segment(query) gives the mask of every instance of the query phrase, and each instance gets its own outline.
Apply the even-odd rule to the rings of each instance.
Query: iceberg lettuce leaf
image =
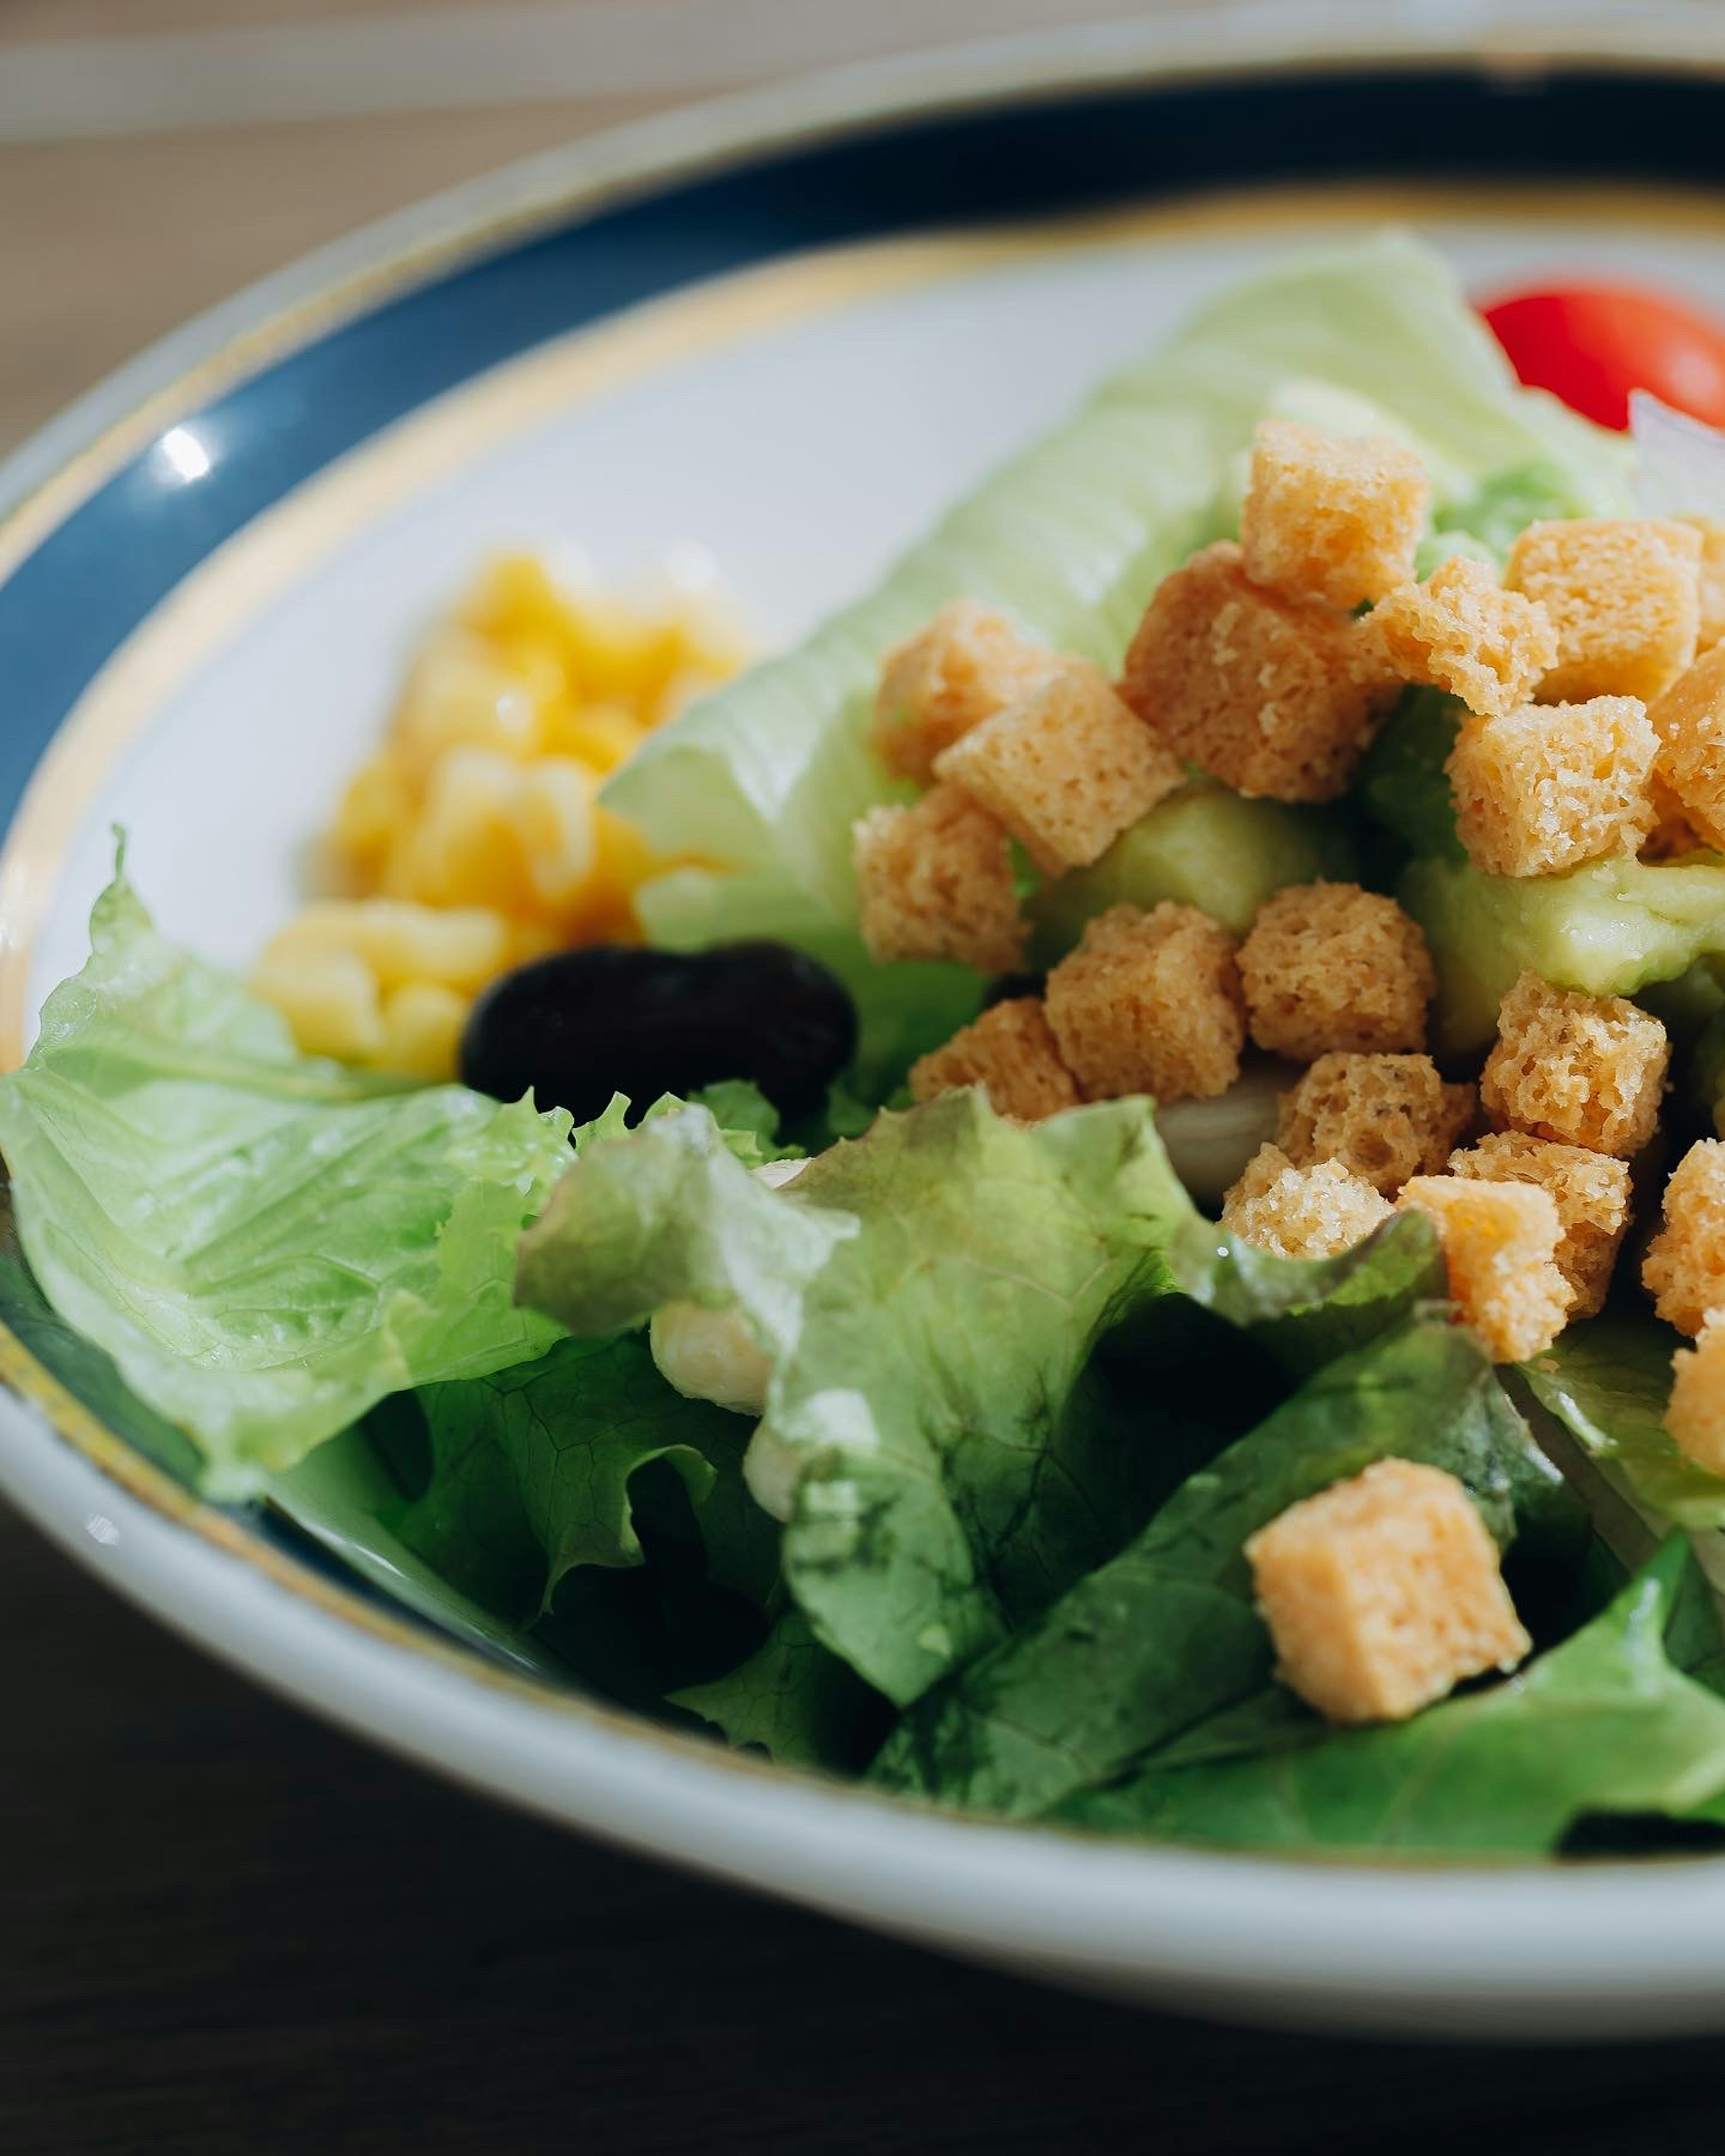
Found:
[[[1074,418],[1007,465],[904,555],[878,589],[827,619],[799,648],[755,668],[655,735],[607,789],[611,804],[639,823],[659,850],[747,869],[747,876],[711,880],[698,910],[705,940],[743,932],[798,933],[811,906],[841,927],[855,919],[849,830],[856,816],[893,791],[868,747],[870,708],[881,654],[949,599],[968,593],[1004,608],[1035,636],[1115,667],[1155,583],[1197,545],[1232,526],[1239,459],[1259,418],[1271,410],[1397,432],[1420,450],[1439,480],[1440,511],[1471,499],[1496,475],[1536,465],[1546,514],[1620,514],[1630,511],[1627,447],[1539,393],[1523,390],[1440,258],[1405,237],[1394,235],[1297,257],[1214,300],[1162,350],[1117,373]],[[649,886],[642,903],[655,933],[669,932]],[[687,932],[689,885],[668,911]],[[749,926],[728,926],[733,898]]]
[[[96,903],[90,963],[48,999],[39,1041],[23,1068],[0,1079],[0,1142],[12,1180],[19,1236],[37,1281],[59,1315],[110,1355],[136,1397],[197,1441],[213,1495],[249,1495],[392,1393],[436,1379],[481,1375],[538,1356],[557,1328],[512,1302],[514,1245],[567,1163],[567,1117],[494,1102],[457,1086],[405,1088],[297,1054],[279,1016],[227,977],[161,938],[122,877]]]

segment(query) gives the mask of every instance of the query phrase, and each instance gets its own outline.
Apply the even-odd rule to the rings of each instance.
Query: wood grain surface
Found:
[[[578,2149],[600,2156],[699,2156],[742,2149],[803,2156],[1322,2149],[1337,2156],[1435,2145],[1589,2152],[1716,2149],[1725,2046],[1710,2041],[1635,2050],[1444,2051],[1239,2032],[1078,2000],[961,1967],[614,1854],[456,1793],[326,1730],[205,1661],[104,1594],[13,1516],[0,1519],[0,2153],[15,2156],[526,2156]],[[243,284],[363,221],[478,172],[666,100],[648,94],[0,148],[0,451],[148,340]],[[0,0],[0,67],[18,44],[416,13],[424,0]],[[722,41],[739,9],[782,13],[827,0],[713,0],[710,36]]]
[[[0,1518],[0,2149],[9,2156],[515,2156],[578,2150],[588,2156],[1053,2156],[1120,2150],[1173,2156],[1309,2149],[1353,2156],[1434,2147],[1594,2153],[1717,2149],[1722,2046],[1713,2041],[1633,2049],[1445,2051],[1235,2031],[1074,1999],[966,1968],[634,1861],[475,1800],[338,1737],[209,1663],[98,1589],[15,1518]]]

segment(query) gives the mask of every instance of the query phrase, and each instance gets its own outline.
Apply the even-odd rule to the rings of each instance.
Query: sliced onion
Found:
[[[1262,1144],[1275,1138],[1280,1095],[1297,1081],[1299,1072],[1291,1065],[1267,1059],[1248,1065],[1234,1087],[1214,1100],[1179,1101],[1158,1111],[1157,1124],[1175,1173],[1199,1204],[1217,1205]]]
[[[1725,521],[1725,433],[1667,405],[1645,391],[1637,389],[1630,393],[1630,433],[1638,453],[1637,501],[1643,515],[1654,517],[1698,516]]]

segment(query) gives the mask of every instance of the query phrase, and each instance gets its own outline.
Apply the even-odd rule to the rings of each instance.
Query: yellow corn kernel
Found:
[[[413,795],[408,779],[395,757],[387,751],[376,755],[358,770],[348,784],[337,810],[331,835],[336,848],[359,872],[369,875],[378,872],[397,836],[413,813]]]
[[[308,905],[271,941],[264,957],[336,950],[348,950],[367,964],[384,996],[408,983],[424,981],[470,995],[508,965],[513,938],[511,925],[500,912],[478,906],[437,907],[393,897],[374,897],[357,901],[324,901]]]
[[[544,921],[517,921],[511,924],[511,950],[506,971],[526,965],[565,947],[565,938]]]
[[[377,981],[362,959],[350,951],[331,950],[265,954],[253,974],[251,987],[284,1016],[301,1052],[352,1062],[371,1060],[382,1044],[384,1034]]]
[[[405,983],[388,995],[382,1006],[381,1043],[371,1060],[377,1068],[395,1074],[439,1082],[453,1079],[458,1071],[460,1041],[471,998],[447,985],[430,981]]]
[[[524,760],[536,755],[541,745],[541,698],[531,681],[505,666],[481,641],[458,632],[443,632],[427,643],[411,670],[395,723],[395,738],[404,757],[423,770],[453,748],[471,747]]]
[[[511,824],[521,844],[526,873],[536,897],[547,907],[561,910],[577,901],[593,876],[597,855],[593,774],[579,763],[567,757],[543,757],[519,775],[508,809]]]
[[[480,906],[512,916],[537,911],[540,900],[526,868],[522,840],[512,821],[516,788],[525,773],[506,757],[486,751],[458,748],[442,757],[433,770],[422,814],[385,869],[385,890],[435,906]]]
[[[460,603],[456,619],[476,634],[490,639],[526,639],[543,643],[560,653],[566,649],[572,598],[542,557],[527,554],[499,556],[481,570]]]
[[[547,715],[546,747],[552,753],[575,757],[605,776],[624,765],[644,738],[646,730],[639,719],[619,704],[605,704],[562,708]]]
[[[627,897],[660,866],[639,828],[601,803],[595,808],[596,853],[594,885],[602,891]]]
[[[682,657],[675,624],[647,619],[618,601],[594,598],[572,613],[569,653],[572,679],[581,697],[596,702],[612,701],[650,710],[678,670]]]

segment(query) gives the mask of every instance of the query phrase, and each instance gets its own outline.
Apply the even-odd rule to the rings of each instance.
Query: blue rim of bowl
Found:
[[[1716,126],[1725,49],[1697,38],[1681,8],[1623,32],[1609,9],[1583,8],[1548,37],[1538,5],[1491,11],[1519,35],[1497,47],[1368,30],[1368,11],[1324,11],[1322,34],[1303,24],[1274,49],[1228,52],[1220,9],[1194,47],[1149,23],[1068,37],[1011,38],[927,61],[841,70],[767,95],[728,99],[540,158],[373,228],[208,315],[95,391],[0,467],[0,649],[8,654],[8,714],[0,737],[0,817],[9,818],[59,726],[113,652],[207,555],[304,480],[423,404],[534,346],[706,280],[804,251],[926,231],[1024,223],[1146,200],[1285,181],[1489,178],[1725,184],[1725,135]],[[604,1706],[487,1666],[261,1512],[199,1502],[179,1477],[116,1438],[2,1325],[0,1380],[32,1398],[57,1435],[144,1503],[356,1624],[632,1735],[730,1768],[780,1774]],[[161,457],[164,434],[190,429],[210,452],[209,473],[189,485]]]

